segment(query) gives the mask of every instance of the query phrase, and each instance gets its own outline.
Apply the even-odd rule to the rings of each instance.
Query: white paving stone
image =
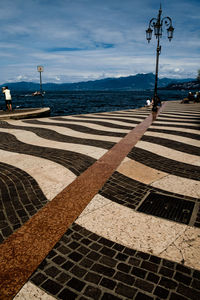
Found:
[[[55,298],[44,292],[44,291],[37,287],[29,281],[30,282],[27,282],[19,292],[13,299],[14,300],[54,300],[57,298]]]
[[[81,153],[85,155],[87,155],[96,159],[98,159],[108,151],[106,150],[98,147],[83,145],[81,144],[65,143],[53,141],[39,137],[39,136],[32,132],[22,130],[18,129],[7,129],[1,128],[0,131],[2,132],[6,132],[15,135],[16,138],[20,141],[27,144],[43,147],[47,147],[57,149],[67,150],[72,151],[77,153]]]
[[[60,192],[73,181],[77,177],[72,172],[61,165],[53,162],[49,160],[29,155],[16,153],[5,151],[0,149],[0,161],[7,164],[11,165],[24,171],[33,177],[37,182],[48,200],[51,200]]]
[[[200,147],[200,141],[194,139],[181,136],[177,134],[178,135],[164,133],[148,131],[146,131],[144,135],[146,136],[150,136],[155,137],[167,139],[174,141],[175,141],[198,147]]]
[[[187,163],[185,164],[190,164],[196,166],[200,166],[200,160],[199,156],[189,154],[179,151],[171,149],[167,147],[152,143],[143,141],[139,141],[136,145],[138,148],[149,151],[153,153],[161,156],[170,159],[180,162]]]
[[[41,125],[26,123],[20,120],[15,121],[11,120],[7,120],[7,124],[8,123],[12,125],[29,127],[36,128],[42,128],[52,130],[56,132],[67,136],[71,136],[84,139],[90,139],[106,141],[117,142],[122,138],[120,137],[116,137],[101,135],[97,135],[86,133],[85,133],[70,129],[70,128],[61,127],[45,124],[46,125],[41,124]]]
[[[93,198],[92,202],[97,202],[98,209],[96,209],[96,203],[90,203],[90,210],[87,208],[87,213],[83,213],[76,221],[76,223],[93,232],[110,240],[139,251],[143,251],[151,254],[165,258],[169,258],[172,260],[180,263],[184,257],[185,266],[196,268],[194,269],[200,269],[200,229],[181,224],[141,213],[135,211],[111,201],[109,202],[102,198],[102,205],[100,208],[100,197],[97,198]],[[174,251],[174,249],[178,243],[179,250]],[[182,251],[184,251],[183,255],[176,255]],[[188,231],[188,238],[184,237]],[[188,246],[192,243],[192,247]],[[191,236],[191,242],[189,239]]]
[[[44,119],[43,122],[51,122],[53,126],[54,123],[64,124],[70,124],[84,126],[88,128],[91,128],[97,130],[111,132],[117,132],[126,133],[130,131],[131,130],[125,129],[114,128],[110,128],[107,126],[99,125],[95,124],[87,123],[87,121],[81,122],[76,122],[68,121],[67,119],[63,121],[56,120],[52,119]],[[132,127],[134,127],[134,124],[132,124]]]
[[[106,120],[105,117],[97,117],[99,118],[93,116],[92,118],[88,118],[84,117],[85,118],[77,117],[71,117],[70,119],[73,120],[91,121],[96,121],[107,122],[111,124],[115,124],[125,126],[132,126],[135,124],[133,123],[129,123],[127,120],[134,121],[142,122],[143,121],[142,117],[141,119],[132,117],[118,117],[118,119],[126,120],[126,121],[127,122],[121,122],[117,120],[114,120],[112,119],[117,117],[107,116]],[[69,118],[61,117],[68,120]]]
[[[200,131],[187,128],[183,128],[185,129],[177,127],[173,126],[175,127],[171,127],[167,126],[170,124],[166,124],[166,126],[157,126],[151,125],[151,127],[149,128],[156,129],[167,130],[175,132],[184,132],[193,134],[200,135]]]

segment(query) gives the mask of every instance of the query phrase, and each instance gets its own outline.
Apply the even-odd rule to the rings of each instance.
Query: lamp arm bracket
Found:
[[[154,28],[154,27],[158,20],[156,18],[152,18],[149,23],[149,28]]]
[[[164,17],[161,21],[161,27],[163,25],[163,21],[167,29],[171,26],[172,26],[172,21],[170,17]]]

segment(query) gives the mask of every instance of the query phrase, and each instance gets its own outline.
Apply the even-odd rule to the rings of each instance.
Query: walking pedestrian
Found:
[[[12,100],[10,91],[7,86],[5,87],[4,88],[3,86],[2,91],[5,95],[6,110],[7,109],[9,110],[7,111],[12,111]]]

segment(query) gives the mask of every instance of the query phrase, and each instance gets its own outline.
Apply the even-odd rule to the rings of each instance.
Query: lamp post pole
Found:
[[[162,37],[162,33],[163,21],[167,29],[168,37],[168,38],[170,42],[173,37],[173,33],[174,29],[172,26],[172,21],[170,17],[164,17],[163,19],[161,18],[162,12],[161,5],[160,7],[157,18],[152,18],[149,23],[149,27],[146,31],[146,36],[148,43],[150,42],[152,35],[153,30],[151,28],[155,29],[154,30],[154,36],[155,34],[157,41],[156,58],[156,62],[155,81],[154,94],[152,111],[157,111],[158,97],[157,91],[158,79],[158,72],[159,60],[159,56],[161,52],[160,39]]]
[[[44,67],[42,66],[37,66],[37,69],[40,74],[40,92],[42,99],[42,108],[43,106],[43,97],[42,82],[42,77],[41,73],[44,71]]]

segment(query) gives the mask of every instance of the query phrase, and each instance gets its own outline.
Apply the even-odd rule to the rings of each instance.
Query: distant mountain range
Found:
[[[155,80],[155,75],[152,73],[148,73],[146,74],[139,74],[126,77],[114,78],[109,78],[98,80],[84,82],[72,83],[64,83],[60,84],[54,83],[44,83],[42,86],[44,91],[74,91],[101,90],[108,91],[117,90],[121,91],[142,90],[150,90],[154,88]],[[33,92],[40,89],[40,84],[33,82],[26,82],[16,82],[6,83],[0,86],[8,86],[11,90],[16,91],[22,91]],[[174,84],[183,83],[193,81],[195,80],[190,78],[184,79],[179,79],[163,78],[158,80],[158,87],[161,88]]]
[[[182,83],[178,82],[169,84],[166,88],[166,89],[171,90],[200,90],[200,82],[196,80],[192,80],[194,81],[184,82],[180,82]]]

